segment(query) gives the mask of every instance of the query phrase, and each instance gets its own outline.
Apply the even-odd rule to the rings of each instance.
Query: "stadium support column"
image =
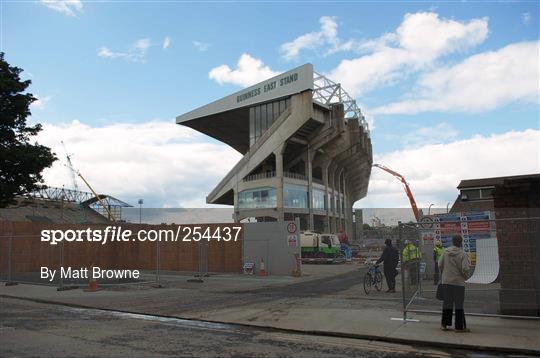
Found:
[[[337,205],[336,195],[337,191],[336,190],[336,180],[337,164],[333,164],[331,171],[331,175],[330,178],[332,195],[331,200],[332,216],[330,222],[331,220],[331,232],[333,233],[337,233],[338,231],[337,221],[336,214],[336,203]]]
[[[283,155],[286,147],[286,143],[283,143],[274,151],[276,167],[276,176],[278,180],[278,187],[276,188],[277,194],[277,205],[278,221],[284,221],[284,201],[283,192],[284,180],[283,159]]]
[[[328,230],[329,234],[334,232],[333,219],[332,209],[333,205],[333,189],[332,187],[333,183],[333,179],[334,163],[333,165],[332,161],[327,170],[328,186],[327,195],[328,205],[327,209],[328,225]]]
[[[236,189],[235,191],[234,189],[233,200],[234,208],[233,219],[235,223],[237,223],[239,222],[238,217],[239,217],[238,198],[238,184],[237,182]]]
[[[349,227],[350,227],[349,222],[347,195],[346,178],[345,180],[346,175],[346,171],[343,171],[342,180],[342,186],[343,200],[342,207],[343,223],[344,227],[343,228],[345,232],[350,237],[351,237]]]
[[[344,217],[343,209],[344,205],[343,203],[342,194],[344,197],[344,190],[342,178],[344,172],[344,168],[339,169],[338,180],[338,195],[337,197],[338,201],[336,207],[337,212],[338,214],[339,230],[344,230],[344,221],[343,217]]]
[[[308,224],[309,230],[314,230],[313,202],[313,193],[312,164],[316,151],[311,150],[310,146],[308,144],[307,153],[307,159],[306,164],[308,183],[308,206],[309,210],[308,219]]]
[[[353,228],[353,217],[352,204],[350,201],[350,197],[349,193],[350,193],[347,183],[350,182],[348,172],[343,176],[344,190],[344,211],[345,227],[345,231],[351,239],[354,237]]]
[[[326,214],[325,219],[325,232],[327,233],[331,232],[330,223],[330,203],[328,199],[329,189],[329,173],[330,161],[329,161],[322,166],[323,176],[323,182],[325,187],[324,198],[324,206]]]

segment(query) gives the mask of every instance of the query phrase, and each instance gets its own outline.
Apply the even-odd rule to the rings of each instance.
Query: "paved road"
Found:
[[[271,287],[248,291],[255,294],[260,294],[283,297],[318,297],[329,294],[335,294],[339,292],[344,291],[356,285],[362,284],[364,275],[368,268],[362,268],[357,270],[340,274],[334,276],[311,280],[278,287]]]
[[[176,319],[169,319],[96,310],[78,309],[55,305],[50,305],[14,299],[1,299],[0,304],[0,357],[47,356],[124,356],[134,357],[145,356],[230,356],[289,357],[351,357],[356,356],[371,357],[428,356],[432,357],[461,356],[475,356],[468,351],[444,351],[436,349],[352,339],[293,334],[232,325],[214,324]]]

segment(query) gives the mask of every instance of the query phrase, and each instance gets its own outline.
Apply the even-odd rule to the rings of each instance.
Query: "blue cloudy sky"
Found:
[[[33,81],[30,91],[40,99],[32,106],[32,120],[45,124],[38,141],[53,147],[62,160],[64,152],[59,141],[64,140],[77,167],[99,191],[109,193],[133,203],[142,196],[148,205],[158,207],[202,207],[205,197],[241,156],[232,149],[192,130],[175,125],[173,117],[305,62],[312,62],[316,70],[339,82],[355,97],[369,120],[375,160],[406,175],[421,206],[445,206],[457,196],[456,187],[460,179],[539,172],[539,2],[305,2],[226,2],[187,3],[175,1],[92,2],[93,1],[2,1],[1,48],[9,62],[25,69],[24,77]],[[368,196],[355,205],[362,207],[408,207],[408,202],[399,183],[385,173],[373,172]],[[46,172],[47,185],[71,186],[69,175],[61,160]]]

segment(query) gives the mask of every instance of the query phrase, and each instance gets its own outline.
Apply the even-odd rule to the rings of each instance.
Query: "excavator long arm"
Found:
[[[421,220],[421,216],[416,203],[413,195],[407,182],[404,177],[400,174],[390,169],[383,165],[377,164],[373,164],[374,167],[377,167],[389,173],[395,177],[403,183],[404,187],[404,189],[409,200],[415,217],[417,221],[417,222]]]

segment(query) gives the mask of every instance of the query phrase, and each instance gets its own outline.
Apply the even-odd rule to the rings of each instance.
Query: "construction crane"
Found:
[[[77,191],[79,191],[79,190],[76,178],[75,170],[73,169],[74,167],[71,159],[71,155],[69,154],[63,141],[61,141],[63,148],[65,152],[67,162],[67,166],[69,169],[72,181],[72,183],[74,187],[73,189]]]
[[[70,174],[71,174],[74,187],[75,190],[79,191],[76,179],[77,176],[81,178],[81,179],[90,190],[95,197],[103,208],[105,209],[109,216],[109,220],[116,221],[116,219],[109,207],[97,193],[79,171],[74,168],[71,158],[71,156],[68,152],[63,141],[61,141],[62,144],[66,153],[67,166],[70,170]]]
[[[74,190],[79,191],[79,187],[78,186],[76,177],[75,172],[72,168],[73,168],[73,164],[71,159],[71,155],[69,154],[65,145],[63,141],[61,141],[66,157],[67,162],[66,166],[67,166],[70,174],[73,187]],[[86,212],[82,209],[82,204],[78,203],[77,205],[81,208],[80,213],[81,220],[82,222],[86,221]],[[64,198],[65,194],[65,193],[62,189],[62,198]]]
[[[409,186],[409,185],[404,177],[400,174],[392,170],[385,166],[378,164],[373,164],[373,166],[383,170],[389,173],[395,177],[403,183],[404,187],[404,189],[409,200],[415,217],[418,223],[420,221],[421,217],[421,215],[414,198]]]

